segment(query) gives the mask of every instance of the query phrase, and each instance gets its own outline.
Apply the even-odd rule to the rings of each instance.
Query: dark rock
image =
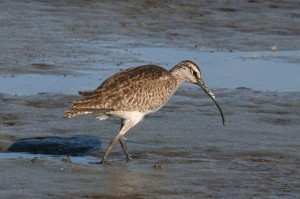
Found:
[[[20,140],[14,143],[7,151],[14,152],[26,152],[34,154],[42,154],[61,155],[65,155],[78,156],[85,155],[97,150],[101,147],[101,142],[98,137],[92,136],[79,135],[71,137],[55,137],[57,136],[46,137],[28,138]]]

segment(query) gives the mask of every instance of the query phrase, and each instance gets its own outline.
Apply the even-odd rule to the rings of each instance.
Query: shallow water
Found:
[[[196,50],[169,48],[133,48],[128,52],[136,55],[139,60],[144,60],[143,62],[139,62],[132,66],[128,65],[127,67],[137,66],[139,64],[159,64],[169,69],[173,67],[170,63],[176,64],[185,59],[190,59],[199,64],[202,70],[204,81],[212,88],[230,88],[245,87],[263,91],[300,91],[300,79],[297,74],[300,74],[300,51],[284,51],[274,52],[270,51],[246,52],[221,52],[210,50]],[[107,69],[99,68],[99,70],[93,70],[77,71],[78,75],[56,75],[34,74],[16,74],[12,76],[4,75],[0,78],[0,92],[9,94],[28,95],[47,92],[75,93],[80,90],[92,90],[96,87],[109,76],[120,70],[120,66],[107,66]],[[43,73],[48,71],[44,68]]]
[[[127,162],[121,149],[118,145],[109,157],[109,164],[101,166],[93,163],[99,162],[110,140],[116,135],[119,128],[119,120],[112,119],[99,122],[93,116],[78,117],[71,119],[62,119],[63,112],[71,100],[77,97],[58,93],[23,96],[2,95],[0,106],[4,112],[0,122],[2,131],[0,141],[0,147],[3,152],[0,157],[2,176],[1,185],[8,188],[0,194],[4,196],[11,195],[15,197],[23,196],[29,198],[47,195],[51,197],[72,197],[76,196],[96,198],[106,197],[159,198],[163,197],[174,198],[190,197],[195,198],[254,197],[265,198],[295,198],[299,195],[300,159],[299,155],[300,145],[299,129],[300,117],[300,92],[277,92],[255,91],[243,88],[237,89],[218,89],[214,91],[224,110],[227,123],[223,128],[218,110],[207,96],[195,89],[181,88],[166,106],[159,111],[147,117],[127,134],[129,150],[134,160]],[[85,156],[70,157],[72,163],[63,161],[64,156],[60,156],[19,153],[8,153],[5,149],[21,138],[28,138],[54,136],[71,136],[80,133],[99,137],[102,143],[102,149]]]
[[[165,1],[104,1],[79,1],[56,3],[45,1],[29,1],[25,2],[7,1],[0,4],[0,59],[0,171],[0,198],[209,198],[297,198],[300,194],[300,133],[299,50],[299,4],[298,0],[280,1],[242,1],[238,3],[227,1],[191,1],[187,2]],[[91,115],[69,119],[63,119],[64,112],[78,96],[77,90],[92,90],[109,76],[124,68],[145,64],[156,64],[168,68],[185,59],[191,59],[200,65],[204,79],[216,96],[224,110],[227,125],[223,126],[217,109],[209,98],[198,88],[192,85],[181,87],[166,106],[159,111],[150,115],[128,133],[128,148],[134,160],[126,162],[120,146],[115,147],[107,165],[97,165],[111,139],[117,134],[120,124],[118,118],[99,122]],[[66,161],[63,156],[21,153],[7,153],[10,146],[22,139],[41,137],[71,137],[77,135],[97,136],[102,144],[100,149],[83,156],[70,156]]]

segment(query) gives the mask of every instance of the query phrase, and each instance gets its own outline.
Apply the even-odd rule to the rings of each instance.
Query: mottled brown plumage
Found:
[[[145,115],[156,111],[163,106],[174,93],[180,84],[184,82],[187,82],[199,85],[213,100],[219,109],[224,125],[225,123],[222,111],[213,94],[206,86],[201,77],[201,72],[198,66],[192,61],[187,60],[181,62],[175,66],[169,71],[159,66],[153,65],[146,65],[127,69],[117,73],[106,80],[95,90],[91,92],[80,92],[85,98],[75,101],[70,109],[66,111],[66,117],[69,118],[74,116],[92,113],[96,115],[100,119],[105,119],[109,116],[114,116],[122,119],[121,129],[117,137],[113,139],[102,161],[103,163],[105,161],[109,153],[118,140],[119,140],[127,158],[130,159],[130,155],[128,153],[124,135],[127,131],[138,123]]]
[[[70,117],[83,114],[86,112],[91,112],[109,114],[114,111],[133,111],[148,112],[157,109],[163,105],[174,92],[178,85],[176,79],[172,77],[170,73],[162,67],[151,65],[129,68],[114,75],[108,79],[99,87],[94,92],[84,93],[85,98],[75,102],[71,109],[67,112],[66,116]]]

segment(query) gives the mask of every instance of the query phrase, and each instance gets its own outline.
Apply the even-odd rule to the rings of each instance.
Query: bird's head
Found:
[[[223,112],[214,94],[212,93],[203,80],[201,75],[201,71],[197,64],[189,60],[186,60],[179,63],[175,66],[173,68],[171,71],[171,74],[180,81],[182,82],[186,82],[196,84],[202,88],[214,102],[219,110],[220,113],[222,118],[223,125],[225,125],[225,120]]]
[[[173,68],[171,71],[172,74],[179,80],[183,82],[187,82],[196,84],[198,79],[201,79],[201,71],[197,64],[189,60],[186,60],[179,63],[175,66]]]

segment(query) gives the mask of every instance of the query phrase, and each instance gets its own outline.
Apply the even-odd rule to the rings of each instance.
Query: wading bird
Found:
[[[211,98],[218,108],[222,118],[223,125],[225,125],[224,115],[220,106],[213,93],[211,92],[202,79],[200,68],[193,62],[188,59],[177,64],[169,71],[159,66],[153,65],[147,65],[130,68],[117,73],[106,80],[96,89],[91,92],[78,92],[85,97],[76,101],[75,101],[71,108],[66,111],[65,118],[70,118],[75,116],[87,114],[95,114],[99,120],[103,120],[110,116],[121,118],[121,128],[119,133],[111,142],[100,164],[106,161],[109,154],[118,141],[119,141],[127,159],[131,159],[126,143],[125,134],[134,126],[142,120],[145,115],[152,113],[160,109],[170,98],[181,84],[184,82],[195,84],[201,87],[204,91]]]

